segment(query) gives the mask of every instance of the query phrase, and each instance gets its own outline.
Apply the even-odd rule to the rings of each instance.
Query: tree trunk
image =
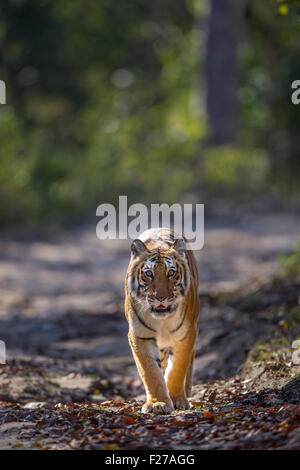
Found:
[[[209,132],[208,145],[220,145],[230,143],[234,141],[237,128],[237,96],[238,74],[238,59],[237,54],[242,28],[243,18],[246,4],[246,0],[211,0],[208,28],[206,64],[206,83],[207,89],[206,102],[208,117]]]

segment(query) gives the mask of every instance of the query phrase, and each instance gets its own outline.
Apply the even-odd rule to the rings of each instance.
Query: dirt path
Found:
[[[127,325],[123,315],[123,284],[129,257],[129,241],[100,242],[95,235],[95,227],[86,227],[41,239],[3,242],[0,249],[0,338],[7,343],[8,364],[0,369],[0,399],[3,403],[0,438],[0,448],[10,448],[15,445],[34,447],[30,429],[37,426],[27,421],[28,409],[23,406],[35,407],[37,414],[42,413],[33,402],[46,402],[50,421],[56,403],[91,401],[98,403],[109,397],[120,400],[144,394],[127,344]],[[201,381],[221,379],[235,374],[245,360],[249,338],[245,332],[245,326],[249,320],[249,313],[241,317],[235,305],[215,302],[216,296],[247,286],[255,286],[258,278],[267,281],[279,268],[278,253],[290,253],[299,236],[299,216],[279,214],[245,218],[237,222],[213,219],[206,224],[204,249],[197,254],[200,272],[200,292],[203,305],[200,318],[195,380],[199,384],[193,399],[197,402],[205,387]],[[43,436],[43,447],[47,445],[54,427],[48,436]],[[220,392],[218,410],[222,412],[222,393]],[[234,386],[222,384],[223,390]],[[13,409],[10,403],[17,403]],[[255,327],[250,333],[255,335]]]

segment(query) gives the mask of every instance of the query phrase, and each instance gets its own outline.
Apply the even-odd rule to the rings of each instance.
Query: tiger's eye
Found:
[[[168,276],[171,277],[173,277],[175,273],[175,270],[171,269],[168,271]]]
[[[153,274],[151,270],[145,270],[144,272],[147,277],[152,278],[153,276]]]

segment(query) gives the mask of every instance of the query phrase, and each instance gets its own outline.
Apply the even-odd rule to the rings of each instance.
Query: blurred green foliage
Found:
[[[266,181],[270,170],[268,157],[262,150],[254,149],[248,149],[236,148],[228,146],[220,149],[216,148],[210,149],[206,151],[203,175],[203,180],[206,187],[214,191],[216,187],[225,194],[231,192],[241,194],[245,188],[245,183],[247,188],[247,197],[257,195],[265,190]]]
[[[300,240],[296,245],[294,252],[291,255],[287,256],[280,256],[280,260],[284,269],[284,273],[289,276],[296,277],[300,275]]]
[[[248,188],[251,194],[272,187],[297,192],[300,172],[300,129],[299,108],[291,104],[291,82],[300,78],[299,41],[300,24],[297,6],[291,3],[287,12],[277,7],[283,2],[253,0],[247,15],[243,42],[240,49],[241,71],[239,97],[241,108],[239,139],[234,147],[203,150],[207,131],[203,96],[204,92],[205,20],[208,13],[208,2],[199,5],[196,1],[165,0],[118,2],[90,0],[57,1],[43,0],[4,0],[0,7],[0,78],[7,84],[7,104],[0,107],[0,225],[9,225],[20,222],[27,224],[64,223],[95,215],[96,206],[103,201],[115,202],[119,194],[127,194],[131,200],[147,202],[171,202],[180,200],[186,192],[200,188],[212,194],[222,188],[226,194]]]

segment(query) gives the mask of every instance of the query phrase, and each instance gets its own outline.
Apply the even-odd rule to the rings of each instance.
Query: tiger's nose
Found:
[[[160,295],[156,295],[156,298],[160,301],[164,301],[167,297],[168,296]]]

